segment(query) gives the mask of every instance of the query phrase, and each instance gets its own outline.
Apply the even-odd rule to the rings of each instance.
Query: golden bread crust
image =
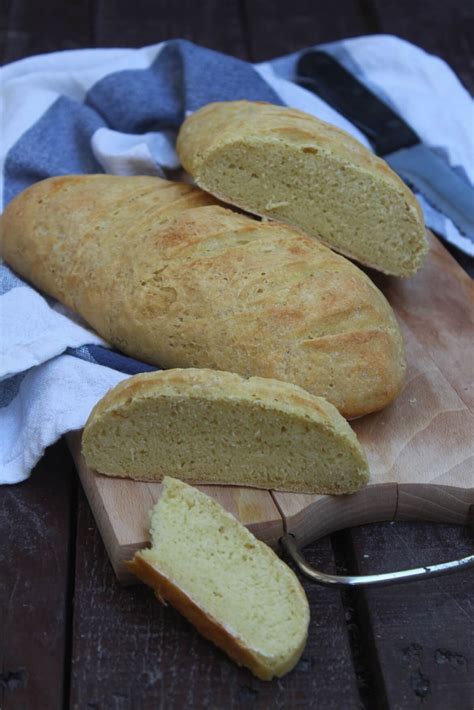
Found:
[[[312,147],[315,141],[319,146],[326,145],[337,154],[346,159],[358,159],[363,166],[376,171],[386,179],[393,181],[398,185],[405,186],[400,179],[389,167],[387,163],[370,152],[358,141],[346,132],[328,123],[296,109],[279,106],[268,103],[239,100],[240,101],[216,102],[208,104],[189,116],[182,125],[178,138],[177,149],[183,165],[191,175],[198,172],[201,164],[205,161],[208,152],[254,134],[271,139],[275,135],[282,135],[299,147]]]
[[[262,223],[217,205],[215,199],[195,187],[148,177],[123,177],[98,175],[55,177],[36,184],[10,202],[2,217],[3,257],[18,273],[80,314],[102,337],[127,354],[162,367],[192,367],[229,370],[245,376],[257,375],[294,383],[334,404],[345,417],[355,417],[383,408],[398,394],[403,384],[405,365],[401,335],[390,305],[366,275],[347,260],[296,230],[278,223]]]
[[[233,373],[187,368],[140,374],[123,381],[113,388],[96,404],[86,423],[82,440],[83,452],[89,466],[100,473],[143,480],[161,480],[167,472],[190,482],[212,484],[229,484],[310,493],[347,494],[359,489],[368,482],[369,474],[367,459],[352,429],[335,407],[322,398],[311,395],[300,387],[284,382],[256,377],[246,379]],[[239,453],[236,437],[240,432],[247,444],[241,442],[242,455],[246,455],[248,441],[240,430],[238,411],[245,406],[245,422],[252,414],[262,427],[267,420],[271,425],[271,432],[279,431],[284,417],[284,431],[317,432],[318,443],[313,439],[307,462],[313,472],[309,476],[294,457],[290,473],[282,475],[279,457],[302,455],[302,446],[293,442],[297,433],[288,434],[289,440],[284,442],[280,434],[275,434],[280,453],[274,464],[255,463],[267,443],[253,442],[254,458],[252,475],[244,473],[236,464]],[[206,426],[205,438],[196,461],[196,452],[190,455],[190,468],[175,471],[168,455],[158,448],[142,463],[136,458],[116,458],[117,442],[127,440],[126,448],[145,448],[148,452],[164,438],[172,442],[176,436],[175,450],[186,437],[187,418],[190,406],[194,410],[193,402],[197,401],[201,417],[206,410],[211,420],[220,419],[220,428],[210,441],[210,427]],[[133,432],[142,427],[135,423],[145,409],[154,441],[140,439],[141,445],[117,432],[123,422],[132,422]],[[233,436],[232,463],[220,464],[208,458],[208,449],[223,451],[223,461],[230,452],[227,438]],[[329,462],[330,480],[321,479],[315,461],[328,457],[326,450],[333,451],[335,458]],[[164,435],[159,428],[167,422],[165,412],[171,407],[180,407],[180,417],[172,420],[172,431]],[[224,416],[232,407],[237,417],[231,425],[225,422]],[[198,433],[194,423],[192,435],[195,443]],[[336,450],[344,456],[344,463],[335,456]]]
[[[154,589],[156,597],[163,603],[168,602],[188,620],[192,623],[201,634],[220,648],[238,665],[247,667],[256,676],[262,680],[271,680],[275,673],[261,662],[256,654],[242,643],[232,633],[195,603],[188,595],[155,567],[147,562],[138,551],[131,561],[126,562],[128,569],[146,584]],[[290,671],[297,663],[304,649],[306,642],[305,637],[300,646],[284,667],[280,667],[277,674],[279,678]]]
[[[241,100],[208,104],[187,118],[181,127],[177,143],[177,150],[182,164],[198,185],[222,200],[254,214],[298,226],[337,251],[385,273],[403,276],[414,274],[421,266],[427,247],[422,210],[412,192],[386,162],[373,154],[345,131],[298,110],[262,103]],[[330,192],[322,196],[316,186],[308,191],[307,175],[301,163],[305,157],[317,172],[318,161],[324,161],[322,184],[333,182],[334,201],[328,200]],[[301,176],[287,185],[292,176],[288,168],[288,156],[294,157]],[[386,243],[389,233],[398,251],[398,260],[388,253]],[[322,211],[316,219],[309,219],[312,206],[322,202]],[[297,197],[301,198],[300,208],[288,212],[288,206]],[[287,151],[273,163],[267,161],[281,149]],[[245,169],[246,163],[259,152],[253,168]],[[343,210],[353,197],[355,205],[350,213]],[[270,197],[262,191],[266,183],[274,190]],[[273,199],[277,186],[284,186],[279,198]],[[353,237],[359,220],[362,233]],[[368,208],[364,219],[359,216],[366,204]],[[363,243],[372,229],[374,233],[364,247]],[[247,192],[241,183],[252,184]],[[356,183],[355,195],[349,194]],[[240,158],[246,150],[248,156]]]
[[[187,396],[193,398],[240,400],[253,402],[257,401],[268,406],[274,406],[305,415],[317,421],[328,422],[345,423],[334,407],[323,398],[314,396],[296,385],[281,381],[257,377],[244,378],[234,373],[214,370],[190,368],[174,369],[138,374],[117,384],[96,405],[90,415],[90,421],[138,399],[157,396]],[[347,426],[347,431],[353,431]]]

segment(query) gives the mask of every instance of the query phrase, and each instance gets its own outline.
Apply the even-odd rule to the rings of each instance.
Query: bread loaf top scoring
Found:
[[[195,483],[240,485],[304,493],[337,494],[353,493],[367,483],[369,475],[367,459],[351,427],[331,404],[290,383],[257,377],[245,378],[231,372],[186,368],[137,375],[117,385],[96,405],[85,426],[82,443],[84,455],[88,466],[102,473],[144,480],[160,480],[167,474]]]
[[[349,261],[296,230],[277,223],[263,223],[217,205],[215,199],[195,187],[148,177],[93,176],[56,177],[37,183],[10,202],[1,220],[4,259],[20,274],[79,313],[105,339],[127,354],[162,367],[196,367],[223,370],[292,382],[334,404],[345,417],[356,417],[385,407],[399,392],[403,383],[405,365],[401,335],[391,307],[369,278]]]
[[[172,478],[165,478],[163,492],[151,515],[152,548],[138,551],[128,566],[137,576],[152,587],[160,601],[169,602],[193,623],[201,633],[218,645],[237,663],[247,667],[262,680],[283,675],[291,670],[298,661],[305,646],[309,621],[309,606],[304,592],[295,574],[268,546],[258,540],[216,501],[188,485]]]
[[[386,273],[403,276],[415,273],[421,264],[427,248],[422,212],[412,193],[384,161],[374,155],[347,133],[298,110],[263,103],[244,101],[210,103],[186,119],[179,133],[177,147],[182,164],[199,186],[220,198],[250,212],[298,226],[338,251]]]

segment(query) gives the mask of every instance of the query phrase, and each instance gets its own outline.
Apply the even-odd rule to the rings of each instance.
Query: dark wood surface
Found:
[[[48,451],[28,482],[0,490],[0,709],[45,709],[62,707],[131,710],[146,708],[294,708],[429,708],[471,710],[474,705],[474,598],[472,573],[385,589],[343,592],[323,589],[304,582],[310,601],[312,618],[308,647],[293,674],[267,684],[238,669],[171,609],[162,607],[145,587],[121,589],[116,582],[66,447],[60,442]],[[470,91],[474,91],[473,52],[473,4],[460,0],[438,3],[433,0],[343,0],[333,3],[315,1],[220,0],[92,0],[81,2],[7,0],[1,19],[0,40],[4,62],[47,51],[96,46],[138,46],[180,36],[255,62],[309,45],[356,35],[379,32],[397,34],[446,59]],[[345,531],[311,544],[305,551],[311,562],[322,569],[368,573],[450,559],[472,551],[473,541],[470,530],[446,525],[386,523]],[[472,261],[452,251],[465,268],[472,269]]]
[[[9,710],[39,708],[61,708],[67,689],[67,668],[70,654],[69,650],[73,600],[71,586],[73,580],[71,561],[76,537],[75,520],[76,477],[73,464],[63,443],[59,443],[49,451],[26,484],[1,487],[0,495],[0,709]]]

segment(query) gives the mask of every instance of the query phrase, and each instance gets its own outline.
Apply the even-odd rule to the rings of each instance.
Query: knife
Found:
[[[408,183],[420,192],[430,204],[450,218],[459,230],[474,243],[474,189],[457,175],[442,158],[421,142],[420,138],[407,123],[330,55],[322,50],[313,50],[303,54],[298,61],[296,83],[317,95],[361,130],[368,139],[377,155],[381,157]]]

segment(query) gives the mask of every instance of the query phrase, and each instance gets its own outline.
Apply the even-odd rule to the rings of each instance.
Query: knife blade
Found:
[[[364,133],[378,155],[383,158],[402,178],[421,193],[431,205],[450,218],[459,230],[474,243],[474,188],[465,182],[446,162],[427,146],[423,144],[414,130],[388,106],[330,55],[322,50],[312,50],[302,55],[297,64],[296,83],[313,92],[359,128]]]

